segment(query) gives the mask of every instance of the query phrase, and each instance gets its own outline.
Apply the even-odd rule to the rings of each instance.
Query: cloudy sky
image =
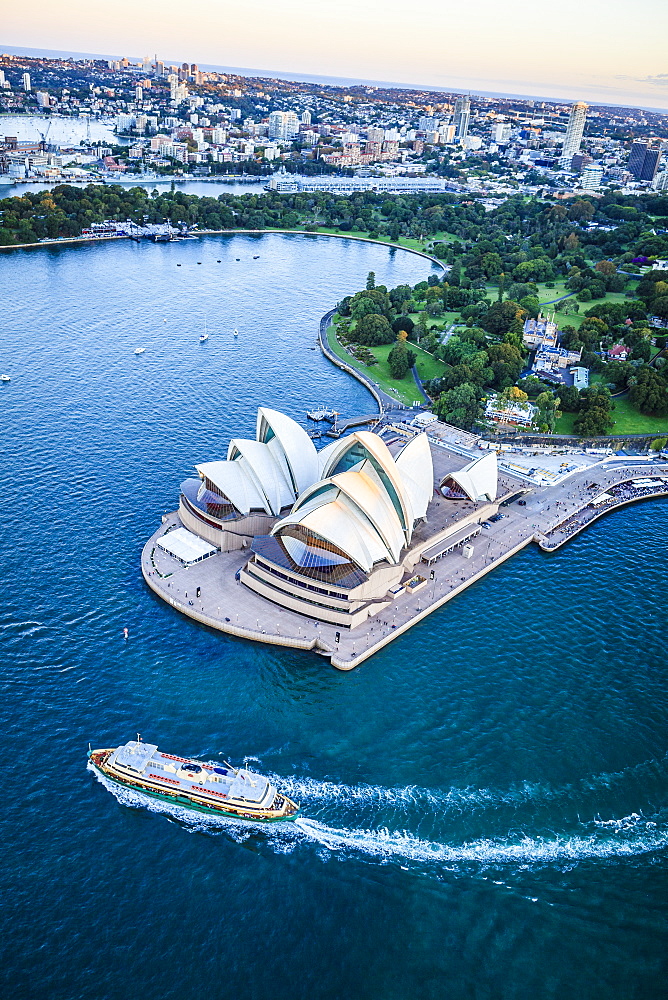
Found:
[[[269,71],[426,85],[445,89],[483,91],[627,104],[668,109],[668,0],[637,0],[622,7],[605,0],[457,0],[236,0],[108,0],[100,5],[86,0],[32,0],[25,4],[4,4],[0,45],[134,56],[156,53],[170,63],[184,61]]]

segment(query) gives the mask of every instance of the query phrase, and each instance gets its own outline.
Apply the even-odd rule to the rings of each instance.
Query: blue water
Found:
[[[369,270],[389,285],[420,280],[429,265],[415,255],[351,241],[269,235],[213,238],[164,246],[122,243],[4,253],[0,258],[2,369],[13,377],[2,389],[2,671],[0,741],[3,781],[3,997],[95,1000],[234,998],[408,1000],[415,998],[656,998],[665,989],[668,844],[668,711],[665,612],[667,506],[658,500],[631,507],[598,522],[556,555],[524,551],[352,673],[339,673],[315,656],[233,640],[185,620],[146,590],[139,573],[139,551],[163,512],[175,508],[179,483],[196,462],[224,456],[230,435],[252,435],[257,404],[280,407],[298,419],[319,402],[352,414],[369,408],[367,392],[313,351],[318,318],[337,298],[362,286]],[[244,761],[280,778],[302,804],[304,818],[288,828],[256,828],[198,818],[107,789],[86,770],[86,745],[115,745],[139,732],[172,753]],[[197,343],[206,318],[210,341]]]

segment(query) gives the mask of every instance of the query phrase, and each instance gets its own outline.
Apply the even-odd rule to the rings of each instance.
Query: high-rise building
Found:
[[[135,88],[135,101],[140,104],[143,100],[143,90],[142,85],[138,84]]]
[[[512,125],[508,122],[499,122],[493,124],[491,130],[491,137],[493,142],[500,143],[506,143],[510,140]]]
[[[275,139],[290,140],[298,134],[300,122],[297,116],[294,112],[275,111],[269,115],[268,132],[268,138]]]
[[[468,132],[470,116],[470,98],[467,94],[456,98],[453,122],[455,126],[455,141],[463,145],[466,139]]]
[[[308,110],[304,110],[301,116],[301,120],[302,124],[309,125],[311,124],[312,120],[311,112]]]
[[[31,80],[29,72],[25,72],[22,76],[22,82],[23,88],[25,92],[31,92]]]
[[[603,175],[603,167],[597,163],[592,163],[584,167],[582,174],[582,179],[581,186],[583,190],[596,190],[600,187]]]
[[[647,142],[642,140],[637,140],[632,143],[629,157],[628,168],[630,172],[636,179],[640,179],[647,149]]]
[[[583,102],[577,102],[572,105],[559,164],[562,169],[570,169],[573,156],[579,152],[584,130],[588,108],[587,104]]]
[[[652,146],[642,140],[635,140],[632,145],[629,158],[628,169],[636,180],[652,182],[657,172],[662,156],[661,146]]]

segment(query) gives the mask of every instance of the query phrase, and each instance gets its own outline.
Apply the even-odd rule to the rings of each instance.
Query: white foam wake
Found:
[[[276,852],[285,853],[307,842],[314,842],[331,852],[361,854],[380,862],[401,861],[439,866],[552,864],[629,857],[668,848],[668,830],[636,813],[620,819],[596,820],[589,831],[584,823],[577,834],[555,834],[549,837],[523,835],[448,844],[421,839],[406,830],[338,828],[301,816],[291,823],[268,824],[198,813],[115,784],[101,775],[89,764],[89,768],[103,785],[121,804],[162,814],[179,823],[190,832],[224,833],[239,842],[261,833]]]
[[[351,849],[381,860],[401,860],[414,862],[450,865],[471,863],[490,865],[572,862],[634,856],[668,847],[668,831],[659,831],[656,824],[636,815],[636,823],[630,817],[613,822],[616,830],[633,831],[633,836],[622,837],[591,835],[559,835],[549,838],[526,836],[479,840],[460,844],[443,844],[420,839],[405,831],[349,829],[336,829],[306,818],[298,818],[295,822],[304,833],[332,851]]]

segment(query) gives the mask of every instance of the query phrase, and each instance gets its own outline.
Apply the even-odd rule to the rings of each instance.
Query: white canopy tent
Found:
[[[217,552],[216,548],[198,536],[184,528],[180,527],[168,532],[157,540],[158,546],[181,562],[185,567],[201,561]]]

